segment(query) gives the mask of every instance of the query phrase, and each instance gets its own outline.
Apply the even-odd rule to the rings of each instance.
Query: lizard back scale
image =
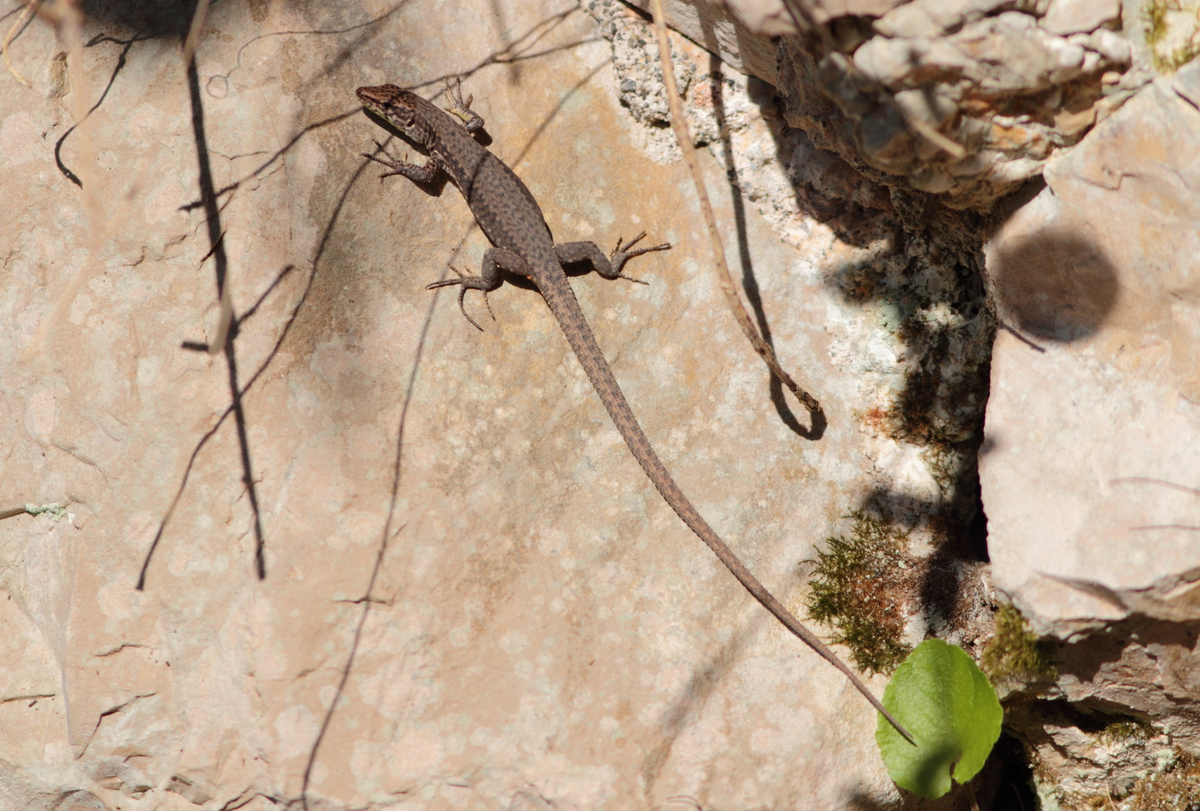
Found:
[[[694,534],[704,542],[751,595],[796,636],[847,677],[855,687],[910,743],[915,741],[848,666],[797,619],[753,576],[686,498],[656,454],[635,417],[597,343],[568,282],[562,263],[588,260],[603,278],[629,278],[620,272],[626,260],[647,252],[668,249],[670,244],[628,250],[644,236],[644,232],[622,248],[621,241],[608,258],[592,242],[555,243],[539,206],[525,185],[512,170],[471,136],[483,126],[483,118],[469,109],[472,97],[463,102],[460,92],[452,95],[448,113],[416,94],[393,85],[357,88],[356,95],[366,109],[430,151],[423,166],[394,158],[376,141],[387,160],[368,154],[362,155],[391,169],[381,179],[398,174],[418,182],[430,183],[443,171],[460,190],[482,230],[495,247],[485,252],[480,276],[450,279],[430,284],[428,289],[458,284],[460,311],[478,329],[462,305],[467,289],[481,290],[485,297],[502,283],[501,270],[529,278],[541,293],[623,439],[653,485]]]

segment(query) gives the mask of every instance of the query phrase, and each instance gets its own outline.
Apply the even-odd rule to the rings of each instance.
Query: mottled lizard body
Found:
[[[429,159],[422,165],[364,154],[392,170],[380,178],[398,174],[428,184],[444,171],[459,189],[483,231],[495,247],[485,253],[480,276],[445,280],[428,286],[460,285],[460,310],[467,289],[478,289],[485,294],[501,285],[501,269],[530,279],[541,293],[627,446],[666,502],[723,563],[753,597],[808,646],[844,674],[871,704],[906,738],[912,739],[850,668],[768,592],[702,518],[662,464],[637,421],[597,343],[568,282],[563,264],[588,260],[604,278],[627,278],[619,271],[628,259],[649,251],[668,249],[669,244],[629,251],[641,236],[622,248],[620,241],[609,258],[590,242],[555,244],[537,201],[513,171],[471,136],[484,122],[459,96],[452,96],[451,115],[413,93],[391,85],[358,88],[356,94],[365,108],[429,150]]]

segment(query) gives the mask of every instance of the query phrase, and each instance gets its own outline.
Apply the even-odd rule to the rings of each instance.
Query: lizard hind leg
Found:
[[[488,297],[488,292],[499,285],[489,285],[488,281],[481,277],[475,277],[467,276],[450,264],[450,269],[457,275],[458,279],[444,279],[427,285],[426,289],[431,290],[446,286],[459,285],[458,303],[462,314],[466,320],[482,332],[483,328],[466,312],[464,300],[467,289],[476,289],[482,292],[487,309],[493,321],[496,321]]]
[[[644,231],[630,242],[623,245],[623,239],[619,239],[616,246],[610,255],[606,257],[598,246],[591,242],[578,242],[558,243],[553,247],[560,262],[565,264],[588,263],[597,274],[606,279],[611,280],[619,278],[642,284],[648,283],[620,272],[628,260],[645,253],[670,249],[671,245],[667,243],[636,250],[628,250],[646,236]]]
[[[621,269],[628,260],[641,255],[652,252],[668,250],[672,248],[671,242],[640,248],[636,250],[629,250],[646,236],[646,232],[644,231],[622,246],[623,238],[619,238],[609,258],[615,276],[633,281],[641,281],[627,276],[621,273]]]

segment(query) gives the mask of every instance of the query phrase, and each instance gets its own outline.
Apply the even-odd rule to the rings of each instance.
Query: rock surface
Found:
[[[912,242],[908,252],[806,219],[800,252],[730,197],[717,199],[727,244],[737,247],[778,354],[824,402],[829,424],[815,431],[783,406],[726,312],[709,272],[708,241],[681,166],[660,167],[634,149],[603,39],[573,4],[470,4],[449,21],[435,3],[415,2],[369,16],[362,8],[212,5],[198,44],[196,82],[190,87],[178,55],[190,19],[138,15],[136,3],[99,9],[83,33],[87,87],[69,85],[52,31],[35,20],[10,47],[15,66],[35,85],[0,84],[0,184],[9,202],[0,232],[4,264],[0,366],[4,472],[1,506],[63,504],[66,510],[0,520],[0,806],[16,808],[274,808],[307,801],[309,808],[654,808],[685,794],[707,807],[825,809],[895,801],[872,737],[876,716],[841,677],[767,619],[660,500],[626,451],[537,294],[511,286],[491,296],[496,318],[480,335],[460,317],[452,297],[423,290],[450,263],[470,269],[486,246],[456,190],[388,180],[358,155],[385,134],[359,111],[353,88],[392,80],[436,97],[444,76],[462,73],[497,152],[524,176],[559,238],[611,242],[644,229],[676,246],[630,266],[649,288],[580,277],[574,287],[644,427],[699,508],[779,596],[799,612],[805,587],[797,567],[872,498],[922,506],[956,498],[918,447],[862,427],[888,421],[879,405],[940,360],[970,378],[987,335],[980,290],[958,303],[959,256],[932,261]],[[219,323],[216,271],[224,274],[239,321],[227,352],[207,353]],[[886,201],[868,188],[846,210],[889,216]],[[84,129],[71,132],[72,92],[97,105]],[[854,172],[834,161],[822,193],[854,187]],[[983,406],[943,414],[927,399],[928,419],[962,426]],[[911,271],[927,284],[921,297],[906,299],[893,283]],[[258,537],[264,542],[265,580],[254,572]],[[711,189],[727,170],[704,158]],[[869,381],[846,372],[855,363],[871,368]],[[145,591],[134,589],[148,559]]]
[[[1072,145],[1153,77],[1155,66],[1185,62],[1196,30],[1186,23],[1160,26],[1163,43],[1152,51],[1143,44],[1145,10],[1138,4],[1107,0],[953,0],[825,2],[794,0],[803,17],[821,27],[802,36],[778,36],[799,31],[774,0],[727,3],[728,10],[679,0],[667,4],[668,20],[690,38],[744,70],[776,86],[787,101],[788,124],[804,130],[820,148],[831,150],[882,185],[933,193],[954,208],[985,211],[1028,179],[1038,176],[1053,151]]]
[[[1194,259],[1200,252],[1200,112],[1191,94],[1200,83],[1200,62],[1192,62],[1173,77],[1159,78],[1088,135],[1078,147],[1049,161],[1044,189],[1010,216],[986,247],[989,285],[1003,329],[997,335],[980,473],[995,587],[1019,607],[1039,633],[1063,640],[1055,657],[1060,673],[1053,695],[1069,700],[1074,716],[1029,720],[1030,744],[1042,766],[1046,795],[1073,808],[1095,797],[1126,797],[1137,777],[1170,761],[1174,747],[1200,752],[1200,491],[1200,273]],[[1130,741],[1104,731],[1141,721]]]
[[[1143,91],[1074,150],[1049,163],[1044,190],[1010,217],[987,246],[989,280],[999,318],[1016,332],[1000,331],[994,353],[985,447],[981,467],[996,586],[1011,595],[1039,631],[1061,637],[1135,614],[1164,621],[1200,620],[1199,493],[1193,488],[1200,479],[1200,278],[1193,259],[1200,251],[1200,162],[1200,111],[1162,78]],[[1200,72],[1200,63],[1188,66],[1174,81],[1184,85]]]
[[[847,0],[810,5],[836,47],[784,39],[777,74],[783,100],[677,39],[674,56],[710,185],[730,256],[740,259],[747,296],[783,360],[824,403],[829,424],[812,427],[783,403],[724,310],[690,183],[671,155],[652,39],[637,15],[606,2],[517,4],[473,3],[452,19],[424,0],[381,12],[212,6],[199,42],[197,81],[189,87],[177,49],[190,21],[129,3],[90,9],[81,88],[41,22],[26,27],[9,52],[34,89],[0,83],[0,183],[10,203],[1,226],[0,449],[3,453],[0,542],[0,809],[309,808],[657,808],[683,794],[707,808],[875,808],[897,800],[871,739],[875,716],[845,682],[755,607],[643,480],[535,292],[510,285],[491,296],[496,320],[475,333],[448,297],[424,292],[449,263],[471,270],[487,246],[456,190],[387,180],[357,155],[386,135],[356,107],[353,87],[392,81],[437,99],[444,76],[462,74],[496,151],[527,180],[557,237],[610,243],[643,230],[675,247],[630,266],[649,288],[579,277],[573,285],[647,433],[701,510],[784,602],[801,612],[814,551],[863,509],[908,523],[915,569],[978,582],[938,602],[913,572],[903,613],[910,643],[932,632],[973,648],[987,613],[960,621],[954,595],[979,602],[991,582],[1056,644],[1050,699],[1009,715],[1037,761],[1046,803],[1123,796],[1138,776],[1167,764],[1174,746],[1200,752],[1199,673],[1200,283],[1196,274],[1200,65],[1151,83],[1132,3]],[[977,454],[993,572],[954,551],[975,536]],[[238,320],[228,351],[208,354],[221,317],[213,275],[224,274]],[[913,120],[960,140],[969,153],[956,159],[913,130]],[[979,445],[993,328],[980,271],[998,320],[985,445]],[[1045,168],[1045,186],[1028,185],[991,220],[962,207],[983,209]],[[68,109],[79,99],[96,110],[74,131]],[[254,574],[260,537],[267,578]],[[741,35],[722,27],[721,53]]]

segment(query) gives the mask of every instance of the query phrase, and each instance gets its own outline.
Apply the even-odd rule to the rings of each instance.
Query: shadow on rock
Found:
[[[1099,329],[1115,306],[1120,294],[1120,287],[1114,267],[1099,248],[1076,233],[1048,229],[1007,245],[1000,245],[989,258],[989,271],[994,284],[996,300],[1001,316],[1022,332],[1046,340],[1065,343],[1087,338]]]

